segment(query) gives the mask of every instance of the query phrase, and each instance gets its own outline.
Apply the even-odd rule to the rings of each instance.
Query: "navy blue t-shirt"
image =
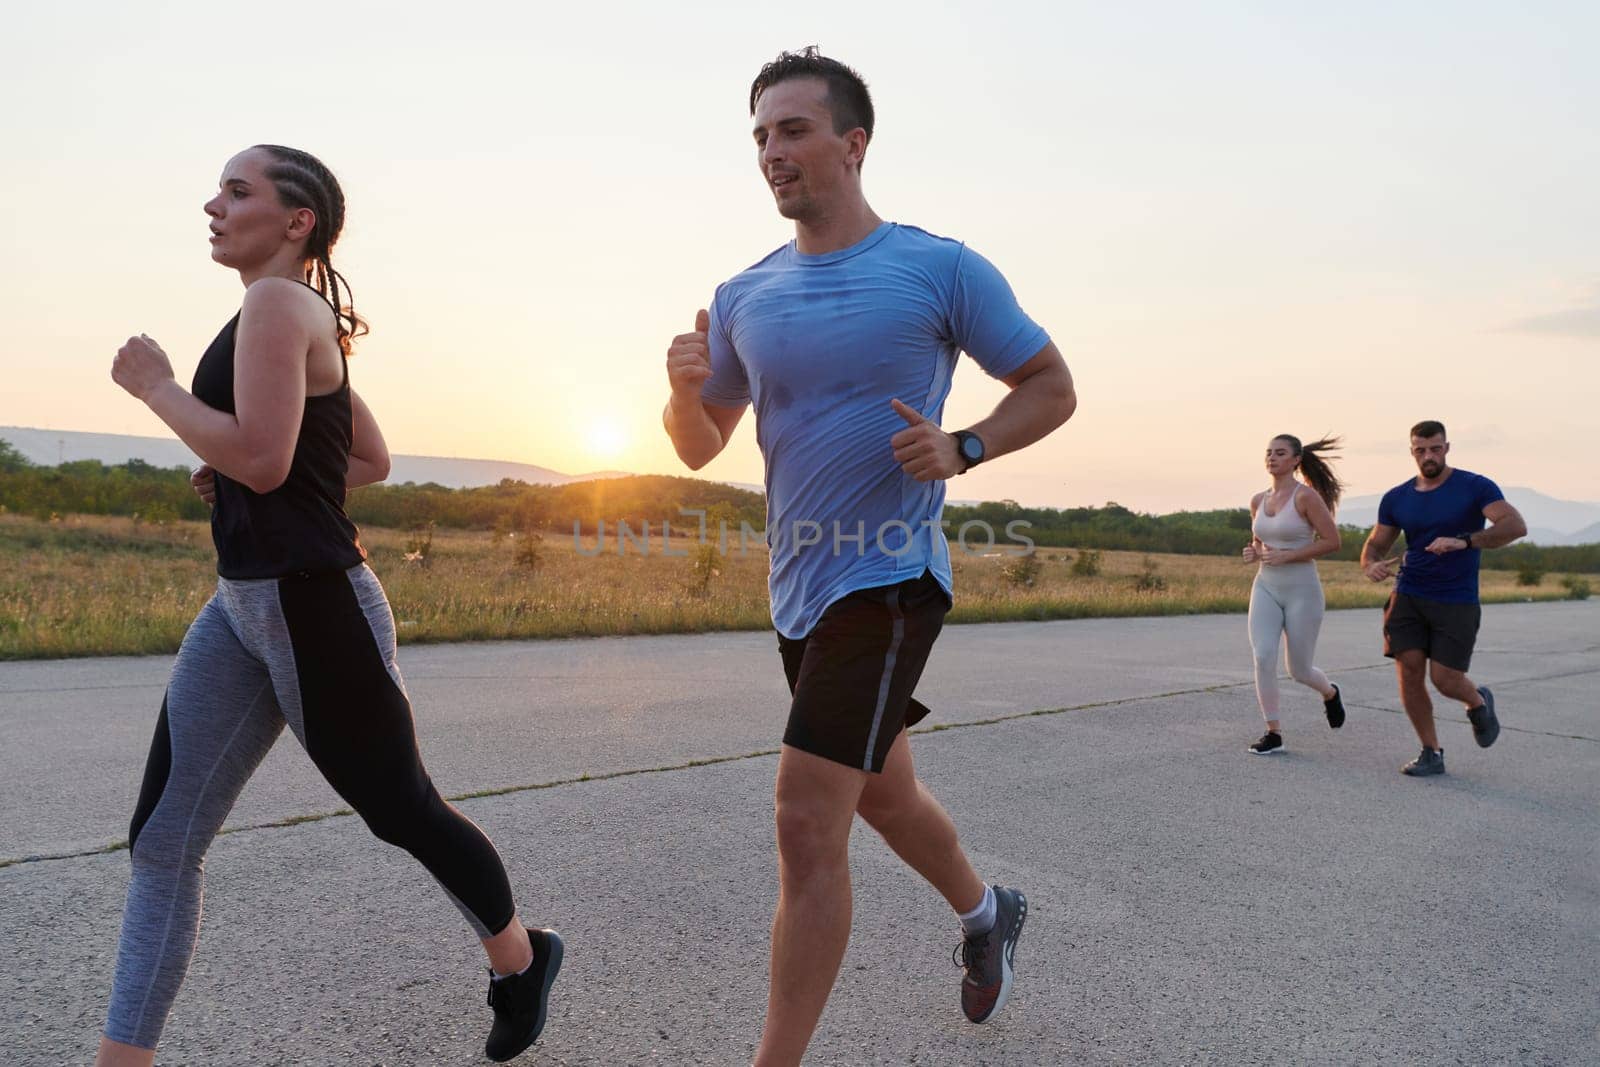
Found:
[[[1403,530],[1408,545],[1395,591],[1439,602],[1469,604],[1478,602],[1478,575],[1481,552],[1477,548],[1434,555],[1424,551],[1435,539],[1479,531],[1487,527],[1483,509],[1505,497],[1493,480],[1464,470],[1452,469],[1448,479],[1430,491],[1418,491],[1414,479],[1385,492],[1379,507],[1377,523]]]

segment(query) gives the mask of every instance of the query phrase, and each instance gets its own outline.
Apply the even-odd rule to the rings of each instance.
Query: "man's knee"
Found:
[[[1421,685],[1426,675],[1427,660],[1425,654],[1418,650],[1410,650],[1396,656],[1395,661],[1398,675],[1402,684],[1413,685]]]
[[[1458,687],[1464,677],[1464,672],[1444,665],[1436,661],[1429,663],[1429,676],[1434,686],[1442,691]]]
[[[785,876],[804,880],[839,863],[847,862],[849,821],[840,822],[824,803],[808,799],[780,799],[776,807],[776,832],[778,848]]]
[[[857,813],[873,828],[881,832],[909,813],[920,799],[920,787],[914,778],[908,787],[890,787],[885,783],[874,782],[862,795],[857,806]]]

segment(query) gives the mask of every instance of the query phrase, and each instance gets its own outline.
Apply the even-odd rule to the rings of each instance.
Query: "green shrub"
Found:
[[[1135,576],[1134,584],[1138,590],[1150,592],[1164,590],[1167,586],[1166,580],[1159,574],[1159,568],[1153,558],[1146,556],[1143,561],[1141,572]]]
[[[721,574],[722,566],[722,557],[716,545],[712,543],[704,543],[699,545],[692,556],[691,567],[692,580],[690,584],[691,592],[701,596],[709,593],[713,580]]]
[[[525,531],[519,535],[515,535],[516,542],[513,553],[515,564],[536,572],[544,561],[544,540],[541,534],[531,531]]]
[[[427,567],[432,546],[434,523],[430,522],[414,526],[410,530],[405,547],[404,558],[406,562]]]
[[[1543,568],[1534,563],[1524,562],[1517,567],[1516,578],[1518,586],[1533,587],[1540,585],[1546,572]]]
[[[1591,595],[1591,586],[1587,580],[1580,578],[1569,576],[1563,579],[1561,584],[1568,594],[1570,599],[1579,600],[1586,600]]]
[[[1102,552],[1095,550],[1081,550],[1073,561],[1071,567],[1071,572],[1074,576],[1083,577],[1095,577],[1099,575],[1101,566]]]
[[[1005,581],[1014,586],[1021,587],[1032,587],[1041,572],[1041,563],[1036,553],[1031,551],[1011,558],[1002,566],[1001,573]]]

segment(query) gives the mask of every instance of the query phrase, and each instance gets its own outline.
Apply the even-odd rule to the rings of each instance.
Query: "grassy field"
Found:
[[[646,556],[633,546],[622,556],[611,539],[603,555],[583,556],[568,535],[548,535],[531,547],[528,538],[439,530],[419,558],[415,534],[367,528],[362,537],[393,604],[401,643],[760,629],[769,626],[764,547],[723,556],[681,539],[673,542],[674,556],[664,556],[658,534]],[[0,513],[0,659],[173,652],[216,583],[208,528],[198,523],[148,524],[125,518],[73,516],[47,521]],[[1253,569],[1232,558],[1103,552],[1098,575],[1075,573],[1078,551],[1042,548],[1029,585],[1013,558],[955,555],[956,603],[951,623],[1245,611]],[[1353,563],[1321,563],[1329,608],[1379,606],[1389,587],[1368,584]],[[1547,575],[1537,587],[1519,587],[1512,572],[1483,571],[1484,601],[1563,599],[1562,575]]]

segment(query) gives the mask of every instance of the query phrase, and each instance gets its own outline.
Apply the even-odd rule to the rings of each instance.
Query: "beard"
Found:
[[[1434,477],[1442,471],[1443,465],[1441,462],[1429,460],[1423,462],[1420,466],[1420,470],[1423,475],[1427,477]]]

